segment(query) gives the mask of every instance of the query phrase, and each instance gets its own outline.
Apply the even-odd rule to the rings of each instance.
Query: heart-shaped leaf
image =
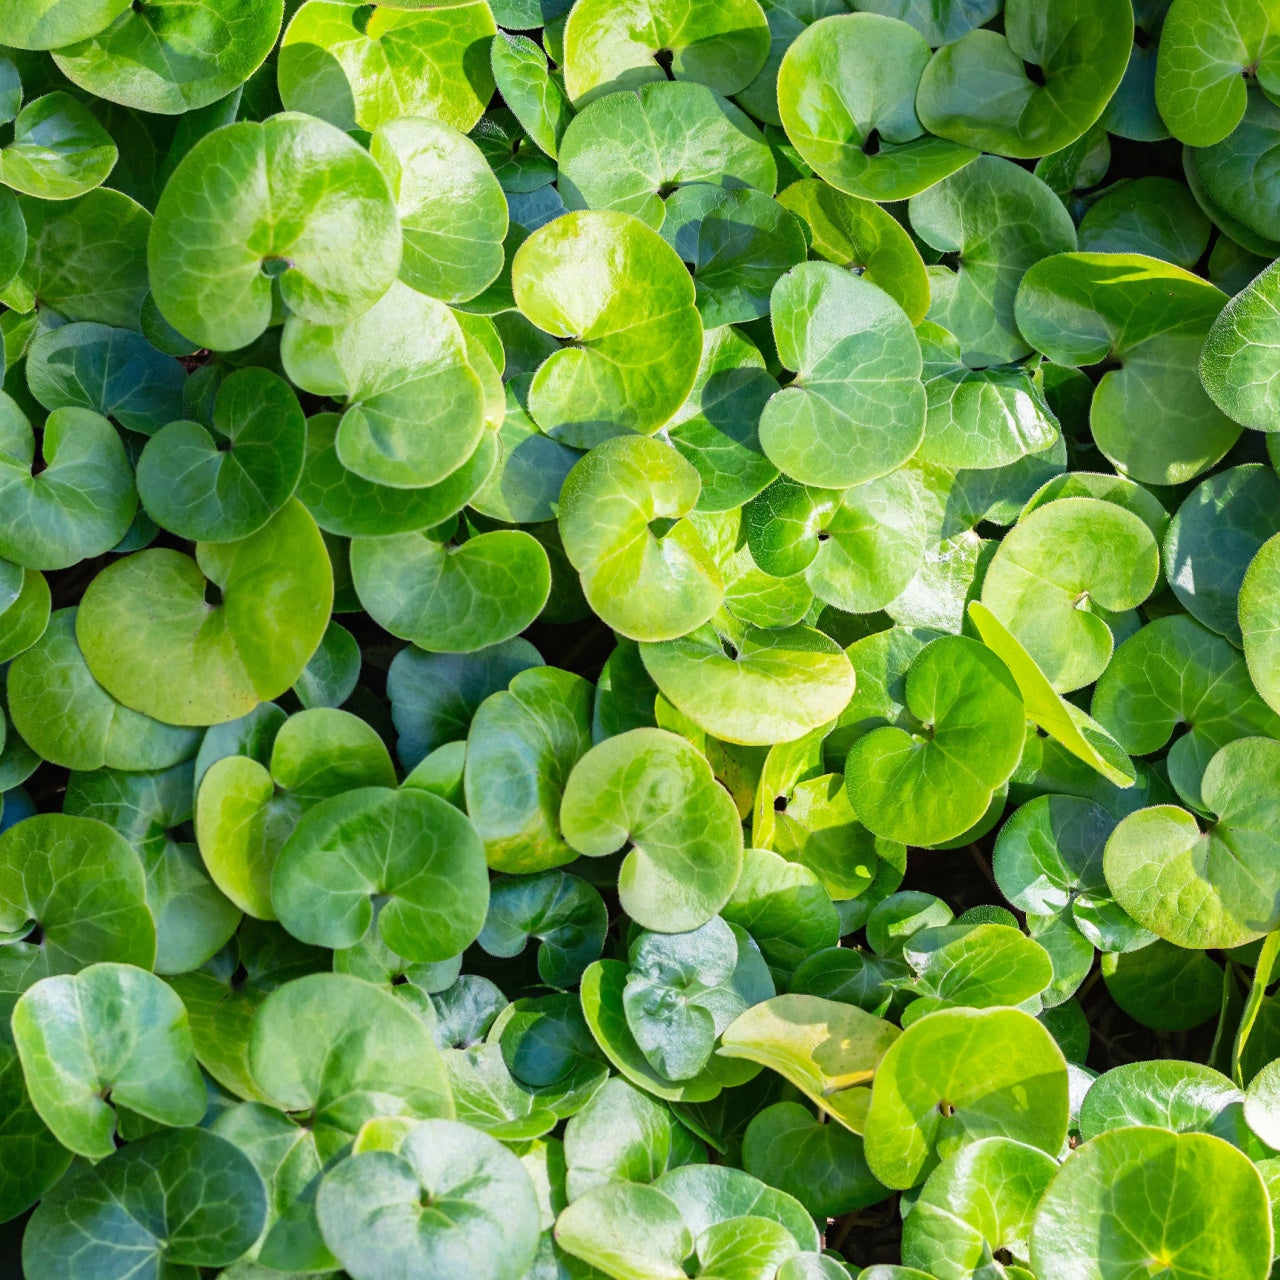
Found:
[[[240,347],[256,339],[269,324],[274,290],[295,316],[318,325],[340,324],[364,313],[389,289],[401,262],[401,239],[394,199],[378,163],[356,143],[325,122],[288,112],[259,123],[245,121],[205,136],[183,158],[165,187],[148,244],[147,260],[154,299],[166,321],[199,345],[225,351]],[[349,270],[349,253],[359,256],[361,270]]]
[[[439,961],[459,953],[479,935],[488,905],[488,883],[482,843],[465,815],[435,795],[412,787],[397,791],[360,787],[321,801],[306,812],[280,850],[271,872],[271,904],[287,930],[305,942],[332,947],[354,946],[375,923],[386,945],[410,960]]]
[[[729,795],[719,786],[705,757],[682,738],[660,729],[637,729],[598,743],[574,767],[565,786],[560,818],[566,842],[586,856],[601,857],[631,844],[619,874],[619,896],[632,919],[647,928],[674,933],[699,927],[725,904],[737,879],[741,863],[742,835],[737,813]]]
[[[676,253],[655,233],[634,219],[617,212],[578,212],[559,217],[534,233],[520,246],[511,268],[516,305],[537,327],[568,343],[539,366],[529,392],[529,413],[543,430],[575,448],[588,448],[611,436],[633,431],[649,435],[671,419],[693,387],[702,350],[702,326],[696,309],[694,285]]]

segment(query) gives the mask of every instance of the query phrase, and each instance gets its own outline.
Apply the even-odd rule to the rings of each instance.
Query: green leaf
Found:
[[[855,1133],[865,1132],[871,1098],[869,1085],[900,1034],[896,1027],[853,1006],[813,996],[790,994],[767,1000],[746,1011],[724,1033],[720,1054],[759,1063],[779,1073],[828,1115]]]
[[[195,812],[196,835],[205,865],[218,887],[243,910],[260,919],[275,919],[271,898],[271,874],[281,847],[292,833],[302,813],[318,801],[358,788],[394,786],[396,776],[386,748],[370,726],[355,716],[337,709],[318,708],[293,715],[279,728],[264,763],[247,754],[232,753],[209,764],[201,777]]]
[[[1145,1125],[1180,1132],[1210,1132],[1238,1146],[1251,1140],[1243,1115],[1244,1094],[1225,1075],[1199,1063],[1170,1060],[1150,1060],[1123,1064],[1106,1072],[1091,1084],[1079,1109],[1080,1134],[1086,1141],[1113,1129]]]
[[[1275,779],[1280,776],[1280,744],[1268,738],[1240,738],[1221,748],[1208,763],[1201,785],[1202,804],[1215,819],[1204,834],[1193,815],[1170,804],[1141,810],[1123,820],[1108,839],[1105,860],[1106,879],[1121,906],[1143,926],[1176,945],[1203,949],[1234,947],[1259,938],[1280,925],[1280,889],[1273,870],[1277,863]]]
[[[957,256],[954,274],[936,269],[930,275],[932,294],[929,317],[955,335],[960,344],[963,361],[971,367],[1007,363],[1025,356],[1029,349],[1014,321],[1014,298],[1023,275],[1032,264],[1049,255],[1076,249],[1076,235],[1069,214],[1047,185],[1017,165],[994,156],[983,156],[909,201],[911,227],[936,251]]]
[[[1270,708],[1280,714],[1280,667],[1277,663],[1277,654],[1280,650],[1280,618],[1277,614],[1273,585],[1280,574],[1280,534],[1264,542],[1250,563],[1241,585],[1239,600],[1239,619],[1246,662],[1255,687]]]
[[[412,1128],[396,1151],[366,1151],[347,1157],[326,1174],[317,1194],[317,1216],[327,1245],[355,1280],[390,1280],[410,1267],[424,1273],[475,1275],[476,1280],[520,1280],[533,1260],[537,1244],[539,1213],[532,1182],[518,1159],[493,1138],[450,1120],[426,1120]]]
[[[336,435],[336,454],[342,465],[373,484],[410,489],[439,484],[465,464],[480,443],[486,416],[485,388],[479,372],[471,364],[465,334],[447,306],[396,283],[369,311],[346,323],[330,325],[289,318],[282,343],[282,360],[291,379],[304,389],[343,401],[346,407]]]
[[[1041,795],[1020,806],[1002,828],[993,849],[992,866],[998,887],[1012,906],[1028,914],[1043,917],[1066,915],[1090,943],[1109,952],[1135,950],[1152,942],[1151,934],[1134,923],[1113,900],[1102,868],[1105,843],[1116,825],[1115,817],[1093,801],[1069,795]]]
[[[550,569],[546,551],[532,535],[521,530],[494,530],[457,542],[449,538],[447,529],[352,540],[351,572],[361,604],[384,629],[425,649],[441,652],[471,652],[507,641],[527,627],[543,609],[550,591]]]
[[[441,961],[460,952],[480,934],[488,904],[488,882],[482,843],[467,818],[446,801],[420,789],[357,788],[321,801],[304,813],[280,850],[271,872],[271,904],[288,931],[305,942],[336,948],[354,946],[377,920],[378,933],[392,950],[412,961]]]
[[[183,416],[183,388],[187,378],[181,364],[160,352],[138,333],[93,322],[76,322],[53,328],[37,335],[29,348],[26,363],[27,380],[32,394],[46,409],[76,408],[94,411],[129,431],[152,435],[163,426]]]
[[[1057,254],[1030,266],[1019,287],[1015,309],[1016,323],[1029,343],[1053,361],[1077,367],[1110,364],[1095,389],[1090,409],[1090,425],[1096,445],[1121,473],[1143,484],[1178,484],[1210,468],[1238,438],[1239,428],[1210,401],[1194,372],[1206,335],[1226,299],[1222,293],[1202,279],[1169,264],[1137,254]]]
[[[778,194],[778,202],[803,221],[812,251],[823,259],[861,274],[896,300],[914,324],[918,325],[928,309],[930,293],[929,279],[919,252],[902,224],[873,201],[849,195],[817,179],[801,179]],[[770,14],[786,12],[775,5]]]
[[[1222,1000],[1223,970],[1203,951],[1182,949],[1157,938],[1152,944],[1132,952],[1103,954],[1100,968],[1109,993],[1121,1009],[1143,1025],[1161,1031],[1183,1031],[1200,1025],[1219,1014]]]
[[[110,550],[126,532],[138,505],[127,452],[117,432],[103,416],[81,408],[56,408],[45,421],[40,440],[40,460],[36,460],[36,438],[32,425],[16,402],[0,392],[0,501],[7,512],[6,527],[0,531],[0,556],[31,569],[62,569]]]
[[[962,637],[941,637],[923,648],[910,665],[905,688],[906,705],[896,722],[873,729],[854,744],[846,761],[846,782],[855,814],[870,831],[884,838],[917,845],[937,845],[963,834],[982,817],[996,791],[1014,771],[1021,753],[1025,711],[1019,690],[1002,661],[977,643]]]
[[[1280,345],[1280,268],[1272,263],[1225,305],[1210,329],[1200,358],[1200,375],[1207,393],[1221,410],[1245,426],[1264,431],[1276,430],[1277,412],[1280,408],[1280,376],[1277,372],[1275,354]]]
[[[196,1124],[204,1114],[206,1100],[183,1003],[161,979],[130,965],[99,962],[75,974],[49,976],[28,989],[13,1008],[13,1035],[35,1108],[61,1142],[77,1153],[96,1160],[112,1155],[117,1122],[116,1108],[121,1106],[166,1126],[182,1127]]]
[[[603,1085],[565,1127],[564,1152],[567,1168],[564,1189],[568,1200],[572,1201],[613,1181],[652,1182],[667,1169],[689,1162],[692,1141],[676,1121],[667,1107],[616,1077]]]
[[[1032,1234],[1032,1264],[1040,1280],[1111,1280],[1155,1267],[1177,1280],[1208,1273],[1225,1280],[1263,1280],[1269,1271],[1272,1233],[1266,1188],[1249,1159],[1217,1137],[1201,1134],[1175,1134],[1146,1126],[1105,1133],[1072,1153],[1050,1185],[1037,1211]]]
[[[401,118],[384,122],[373,134],[369,149],[386,174],[397,203],[405,243],[399,278],[413,289],[452,304],[472,299],[496,279],[503,266],[503,241],[508,229],[507,200],[478,147],[461,133],[440,121],[417,118]]]
[[[316,1140],[331,1151],[340,1149],[365,1121],[375,1116],[452,1117],[453,1106],[443,1061],[422,1021],[395,997],[360,979],[340,974],[317,973],[287,982],[268,995],[253,1020],[248,1056],[254,1082],[272,1104],[284,1111],[311,1112],[310,1125]]]
[[[655,1181],[656,1186],[675,1201],[696,1239],[710,1228],[726,1224],[745,1225],[737,1221],[744,1217],[767,1220],[785,1228],[798,1248],[815,1250],[819,1242],[815,1225],[807,1211],[796,1199],[742,1170],[723,1165],[684,1164],[660,1175]]]
[[[143,302],[149,291],[147,245],[152,219],[147,210],[122,193],[100,187],[72,201],[46,202],[21,197],[18,202],[26,225],[25,255],[17,272],[3,288],[4,301],[17,309],[29,312],[38,303],[69,321],[93,321],[116,327],[137,329]]]
[[[689,266],[694,279],[699,310],[706,328],[743,323],[769,315],[771,289],[779,278],[808,255],[802,228],[794,217],[763,192],[748,189],[724,190],[705,183],[680,188],[667,199],[661,234]]]
[[[265,1186],[251,1162],[232,1143],[205,1130],[189,1128],[154,1134],[127,1145],[97,1165],[81,1164],[45,1197],[32,1219],[23,1241],[24,1268],[53,1280],[89,1280],[95,1276],[132,1273],[143,1277],[204,1267],[224,1267],[242,1256],[257,1241],[267,1214]],[[88,1238],[83,1230],[88,1220],[99,1228]]]
[[[1177,139],[1191,146],[1204,147],[1226,140],[1245,114],[1248,78],[1255,78],[1266,92],[1280,91],[1280,62],[1274,49],[1280,23],[1266,5],[1256,5],[1244,0],[1219,0],[1203,5],[1174,0],[1162,25],[1155,80],[1156,103],[1162,118]]]
[[[259,702],[278,696],[295,682],[323,637],[332,598],[332,571],[318,530],[301,505],[291,501],[258,532],[235,543],[198,543],[196,560],[169,549],[146,550],[120,560],[102,571],[87,588],[76,621],[76,633],[91,671],[127,705],[171,724],[207,725],[238,718]],[[206,602],[206,587],[211,581],[223,598],[217,606]],[[139,647],[134,638],[140,628],[147,635],[147,647]]]
[[[1135,755],[1147,755],[1164,748],[1179,727],[1184,729],[1170,748],[1166,763],[1171,782],[1186,801],[1199,808],[1200,779],[1213,753],[1234,739],[1259,734],[1280,736],[1280,720],[1257,695],[1242,657],[1225,639],[1214,635],[1185,615],[1172,615],[1148,624],[1120,645],[1095,690],[1091,708],[1095,717],[1125,750]]]
[[[620,89],[634,89],[650,82],[673,78],[705,85],[729,96],[746,87],[762,69],[770,47],[770,35],[764,12],[755,0],[713,0],[695,5],[685,0],[645,0],[621,13],[606,0],[590,0],[574,7],[564,33],[565,86],[576,107]]]
[[[1000,366],[974,371],[964,364],[958,339],[940,326],[927,321],[916,329],[921,344],[927,408],[924,437],[917,455],[922,462],[946,468],[986,470],[1010,466],[1030,455],[1044,455],[1061,438],[1057,421],[1036,381],[1020,366]]]
[[[1055,969],[1045,948],[1010,925],[998,923],[956,924],[918,931],[905,944],[902,955],[916,975],[916,983],[926,1007],[954,1006],[980,1008],[1022,1005],[1041,995],[1052,983]]]
[[[656,230],[664,219],[664,197],[678,186],[693,183],[754,188],[772,196],[777,184],[777,162],[759,130],[744,113],[713,90],[699,84],[661,80],[634,91],[612,93],[592,103],[570,121],[559,146],[559,190],[567,208],[629,212]]]
[[[1107,666],[1113,649],[1112,615],[1138,607],[1151,593],[1159,573],[1159,550],[1148,526],[1137,516],[1112,503],[1090,498],[1062,498],[1038,507],[1023,517],[1002,541],[988,567],[982,590],[982,602],[1009,630],[1060,694],[1094,682]]]
[[[903,309],[878,287],[829,263],[810,263],[793,268],[772,291],[773,327],[782,364],[798,373],[794,382],[771,398],[760,419],[760,440],[765,453],[783,473],[803,484],[843,489],[893,472],[915,451],[923,435],[925,406],[919,347]]]
[[[590,720],[591,686],[579,677],[552,667],[536,667],[515,675],[506,691],[495,692],[481,704],[471,722],[467,744],[465,787],[467,811],[484,844],[488,864],[498,870],[521,875],[542,871],[573,860],[578,854],[565,841],[558,822],[564,786],[574,765],[591,746]]]
[[[532,876],[500,877],[493,882],[484,926],[477,941],[491,955],[506,958],[521,954],[531,937],[538,938],[537,963],[539,975],[550,985],[567,989],[580,980],[587,965],[601,956],[609,919],[602,899],[597,891],[578,877],[554,870]]]
[[[837,1217],[880,1202],[891,1194],[874,1178],[866,1164],[861,1138],[840,1125],[819,1123],[807,1108],[795,1102],[779,1102],[760,1111],[751,1119],[743,1139],[743,1161],[747,1171],[766,1178],[781,1190],[797,1197],[816,1218]]]
[[[0,1049],[0,1112],[4,1118],[0,1125],[0,1151],[4,1154],[0,1168],[0,1215],[7,1222],[21,1214],[42,1198],[65,1174],[73,1156],[48,1130],[33,1107],[25,1087],[21,1065],[15,1049],[6,1041]]]
[[[209,427],[186,420],[170,422],[147,442],[137,463],[138,492],[148,513],[162,527],[192,541],[227,542],[245,538],[261,529],[290,499],[301,476],[306,433],[305,419],[292,389],[282,379],[265,369],[246,368],[231,373],[218,388]]]
[[[358,144],[327,123],[296,114],[282,114],[260,123],[243,121],[205,136],[181,160],[163,190],[148,244],[147,260],[155,302],[166,321],[200,346],[229,351],[254,341],[270,323],[274,291],[300,322],[337,326],[366,312],[389,288],[401,263],[401,239],[394,200],[380,166]],[[351,271],[349,254],[359,259],[360,270]]]
[[[1049,1032],[1031,1016],[1017,1009],[980,1010],[946,1010],[928,1014],[912,1024],[891,1047],[876,1071],[865,1131],[866,1156],[873,1173],[888,1186],[906,1189],[921,1182],[939,1163],[980,1138],[1004,1137],[1056,1155],[1065,1141],[1068,1115],[1066,1062]]]
[[[623,909],[642,927],[674,933],[696,928],[712,917],[728,899],[741,867],[742,831],[731,797],[719,786],[705,757],[683,739],[660,729],[637,729],[600,742],[576,763],[566,784],[560,815],[562,833],[569,844],[587,857],[602,857],[631,844],[619,871],[618,890]]]
[[[644,1184],[622,1181],[595,1188],[576,1199],[561,1212],[556,1224],[556,1241],[563,1250],[614,1280],[682,1280],[686,1275],[682,1262],[693,1250],[694,1239],[676,1203],[663,1192]]]
[[[41,637],[15,659],[8,676],[9,711],[16,729],[41,757],[67,768],[86,771],[105,767],[141,771],[166,768],[192,756],[199,742],[199,733],[160,722],[123,706],[92,676],[76,639],[77,609],[56,610]]]
[[[538,229],[519,247],[511,268],[516,305],[536,326],[569,344],[550,355],[537,370],[529,393],[528,412],[544,431],[574,448],[588,448],[609,437],[634,431],[648,436],[670,420],[693,388],[702,350],[702,325],[695,306],[694,285],[676,253],[658,235],[633,218],[617,212],[575,212],[563,216]]]
[[[115,164],[118,152],[115,143],[85,106],[65,92],[56,91],[27,104],[14,120],[13,140],[0,151],[0,182],[15,190],[47,200],[70,199],[84,194],[103,183]]]
[[[900,470],[842,491],[806,487],[781,478],[745,507],[746,538],[753,558],[763,571],[784,578],[802,573],[811,591],[822,601],[853,613],[869,613],[894,601],[910,583],[923,563],[926,539],[920,487],[910,471]]]
[[[799,34],[783,57],[778,75],[778,108],[788,138],[817,174],[842,192],[876,201],[900,200],[924,190],[977,158],[971,148],[928,135],[916,113],[915,98],[931,52],[925,38],[906,22],[874,12],[824,16]]]
[[[559,528],[567,557],[580,574],[583,592],[596,613],[619,633],[635,640],[660,641],[681,637],[710,619],[722,601],[723,587],[718,567],[693,522],[682,518],[694,508],[699,490],[698,472],[675,450],[657,440],[624,436],[604,441],[573,466],[560,495]]]
[[[126,8],[114,21],[82,40],[64,42],[53,54],[58,68],[76,85],[94,95],[139,111],[176,115],[211,105],[244,83],[263,62],[276,42],[283,14],[283,0],[223,0],[215,11],[192,10],[181,0],[150,0],[143,6]]]
[[[581,978],[581,1004],[586,1023],[601,1051],[626,1082],[655,1096],[672,1102],[695,1103],[707,1102],[718,1097],[724,1089],[739,1086],[757,1075],[760,1069],[754,1065],[728,1061],[712,1054],[697,1073],[686,1079],[675,1081],[656,1070],[632,1032],[625,1005],[628,969],[623,962],[606,959],[589,964]],[[607,1087],[595,1096],[602,1097],[607,1091]]]
[[[925,1183],[903,1228],[902,1259],[943,1280],[965,1280],[986,1270],[983,1263],[999,1252],[1006,1262],[1027,1261],[1035,1209],[1058,1168],[1054,1159],[1037,1148],[999,1137],[979,1140],[957,1151],[936,1168]]]
[[[528,392],[532,381],[531,375],[519,374],[506,382],[506,413],[493,447],[498,460],[470,501],[473,510],[492,519],[511,524],[536,524],[554,520],[559,496],[566,476],[581,455],[579,451],[546,436],[527,413]],[[476,459],[485,451],[486,436],[477,450]]]
[[[155,970],[164,974],[182,973],[202,965],[227,943],[242,919],[238,906],[224,897],[211,881],[196,847],[182,839],[182,829],[193,814],[192,762],[156,772],[127,772],[109,769],[71,775],[62,808],[65,813],[104,821],[124,836],[139,853],[146,877],[148,903],[155,920],[157,943]]]
[[[1079,226],[1080,247],[1084,250],[1098,252],[1122,252],[1148,254],[1188,269],[1195,267],[1207,247],[1211,225],[1185,185],[1172,179],[1156,176],[1145,176],[1117,184],[1088,209]]]
[[[517,638],[464,655],[433,654],[406,645],[393,659],[388,671],[387,692],[392,704],[392,718],[399,736],[398,755],[407,769],[416,766],[434,747],[466,737],[470,722],[478,706],[491,694],[506,688],[516,673],[542,664],[542,658],[529,642]]]
[[[1280,531],[1280,481],[1270,468],[1248,464],[1219,472],[1203,481],[1186,497],[1171,522],[1164,543],[1165,572],[1174,593],[1189,613],[1205,626],[1240,646],[1243,639],[1236,609],[1246,571],[1262,545]]]
[[[277,73],[280,96],[287,110],[318,116],[343,130],[376,130],[381,124],[407,116],[435,118],[465,134],[478,122],[494,90],[488,47],[496,28],[489,5],[482,0],[447,0],[416,8],[385,4],[370,13],[348,0],[307,0],[293,15],[281,42]]]
[[[1132,10],[1125,0],[1089,0],[1083,12],[1072,0],[1010,0],[1003,17],[1003,33],[976,29],[938,50],[921,77],[916,105],[923,127],[958,144],[1020,158],[1043,156],[1061,150],[1083,135],[1102,113],[1126,71],[1132,37]],[[1034,78],[1025,70],[1028,65],[1038,70]]]
[[[553,160],[557,158],[559,142],[573,114],[561,78],[549,71],[546,53],[528,37],[508,34],[504,30],[496,36],[491,45],[491,66],[498,91],[534,142]]]
[[[774,970],[786,972],[796,968],[807,955],[834,944],[841,930],[839,918],[818,875],[808,867],[763,849],[745,849],[743,871],[731,897],[722,910],[724,919],[746,931]]]
[[[110,961],[150,968],[155,959],[155,926],[147,905],[143,869],[137,854],[119,834],[96,820],[56,814],[35,814],[0,834],[0,929],[21,939],[36,929],[38,940],[8,942],[3,951],[5,996],[10,998],[43,976],[75,972],[92,963]]]
[[[328,953],[299,944],[277,926],[263,923],[247,918],[229,944],[199,970],[174,976],[168,980],[186,1006],[198,1061],[218,1085],[236,1097],[262,1101],[264,1095],[254,1081],[249,1064],[250,1034],[258,1009],[270,993],[289,979],[328,968],[332,962]],[[295,1128],[295,1136],[305,1136]]]
[[[96,34],[128,8],[125,0],[64,0],[6,0],[0,11],[8,45],[21,49],[53,49]]]
[[[853,692],[853,672],[841,647],[821,632],[800,626],[776,630],[726,625],[723,635],[709,624],[682,638],[639,647],[645,666],[665,697],[704,730],[725,741],[756,745],[795,740],[839,713]]]

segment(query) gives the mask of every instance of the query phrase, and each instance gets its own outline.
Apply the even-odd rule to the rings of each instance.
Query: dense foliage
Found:
[[[294,0],[0,0],[0,689],[0,1271],[39,1280],[1117,1280],[1269,1280],[1280,1194],[1280,457],[1280,9],[1265,0]]]

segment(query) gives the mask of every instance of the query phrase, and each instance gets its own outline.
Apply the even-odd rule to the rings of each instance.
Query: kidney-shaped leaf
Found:
[[[849,194],[877,201],[899,200],[919,193],[976,158],[975,149],[928,134],[916,114],[917,89],[931,53],[924,37],[908,23],[875,12],[825,16],[802,32],[784,55],[778,74],[778,107],[786,133],[805,161],[824,179]]]
[[[560,499],[559,526],[566,556],[580,574],[584,593],[595,612],[619,633],[635,640],[660,641],[682,637],[708,620],[722,602],[723,588],[720,572],[693,521],[683,519],[696,504],[700,486],[697,470],[674,449],[657,440],[623,436],[599,444],[576,464],[565,480]]]
[[[1219,1280],[1264,1280],[1269,1273],[1272,1233],[1268,1196],[1263,1179],[1248,1157],[1221,1139],[1207,1134],[1179,1134],[1141,1125],[1103,1133],[1071,1154],[1050,1184],[1036,1213],[1031,1242],[1032,1262],[1039,1280],[1121,1280],[1139,1274],[1163,1274],[1171,1280],[1194,1280],[1210,1274]]]
[[[569,776],[561,808],[561,827],[568,844],[587,856],[601,857],[631,844],[619,874],[619,897],[630,918],[647,929],[680,933],[704,924],[725,904],[737,880],[742,858],[742,830],[732,798],[717,782],[706,758],[685,740],[661,729],[636,729],[605,740],[582,757]]]
[[[74,1151],[96,1161],[115,1151],[116,1106],[123,1106],[160,1124],[177,1127],[196,1124],[206,1111],[205,1088],[196,1063],[186,1012],[179,997],[158,977],[133,966],[107,962],[88,966],[77,974],[53,975],[28,988],[13,1010],[13,1034],[34,1106],[59,1140]]]
[[[54,1280],[88,1280],[92,1277],[124,1275],[150,1276],[230,1265],[246,1253],[258,1238],[266,1221],[267,1197],[263,1182],[250,1159],[232,1142],[200,1128],[187,1128],[154,1134],[131,1143],[96,1165],[83,1164],[49,1193],[36,1211],[23,1239],[23,1262],[27,1272]],[[95,1224],[92,1233],[85,1232],[87,1222]]]
[[[895,723],[873,729],[855,743],[846,760],[846,784],[856,817],[875,835],[913,845],[937,845],[960,835],[980,820],[996,790],[1009,778],[1021,755],[1025,710],[1018,687],[1000,659],[973,640],[943,636],[924,647],[911,664],[906,677],[905,706]]]
[[[1068,1117],[1068,1080],[1065,1059],[1049,1032],[1031,1016],[1017,1009],[945,1010],[926,1015],[911,1025],[890,1048],[876,1072],[865,1132],[865,1151],[873,1173],[887,1186],[905,1188],[918,1184],[939,1162],[979,1138],[1007,1137],[1056,1155],[1065,1141]]]
[[[574,6],[564,32],[565,88],[577,107],[606,93],[672,77],[702,83],[728,96],[748,86],[760,71],[770,49],[770,35],[764,12],[755,0],[710,0],[694,4],[686,0],[643,0],[620,11],[610,0],[591,0]],[[659,56],[668,60],[669,73],[658,60]]]
[[[128,530],[138,504],[126,448],[114,427],[104,418],[90,410],[69,407],[54,410],[45,421],[40,442],[41,462],[36,462],[34,430],[17,403],[0,392],[0,503],[6,514],[0,533],[0,556],[32,569],[62,569],[112,549]]]
[[[792,384],[775,394],[763,411],[759,429],[762,448],[784,474],[804,484],[843,489],[893,472],[914,453],[923,435],[925,406],[920,349],[907,316],[890,296],[874,285],[830,263],[809,262],[796,267],[780,280],[771,294],[772,320],[780,361],[798,374]]]
[[[488,905],[488,880],[482,843],[466,816],[438,796],[419,789],[358,788],[322,801],[305,813],[280,851],[272,871],[271,902],[283,925],[300,940],[334,948],[354,946],[376,920],[381,938],[398,954],[415,961],[441,961],[459,953],[479,935]]]
[[[414,1126],[395,1151],[361,1151],[339,1162],[325,1176],[316,1197],[316,1214],[326,1243],[354,1280],[391,1280],[408,1274],[469,1276],[479,1280],[520,1280],[533,1260],[539,1235],[539,1208],[531,1178],[519,1159],[493,1137],[451,1120],[431,1119]]]
[[[1082,135],[1100,116],[1123,77],[1129,58],[1133,17],[1128,0],[1072,0],[1008,0],[1003,17],[1003,33],[976,29],[940,49],[923,72],[915,105],[923,123],[931,132],[956,143],[1019,158],[1043,156],[1062,150]],[[1037,68],[1033,78],[1026,68]]]
[[[543,430],[574,447],[587,448],[608,437],[631,431],[649,435],[675,415],[694,385],[702,352],[702,325],[696,308],[694,284],[680,259],[662,237],[625,213],[577,212],[562,216],[536,231],[519,248],[511,268],[516,305],[535,325],[567,343],[540,364],[529,392],[529,412]]]
[[[196,344],[220,350],[238,349],[259,336],[269,323],[274,289],[293,314],[318,324],[337,324],[363,313],[389,288],[401,263],[401,237],[395,203],[379,164],[354,141],[323,121],[296,114],[281,114],[260,123],[244,121],[206,135],[185,155],[164,187],[149,240],[148,264],[154,299],[165,319]]]
[[[1125,818],[1109,837],[1105,857],[1106,878],[1118,901],[1137,922],[1178,946],[1201,949],[1234,947],[1261,937],[1280,923],[1280,744],[1269,738],[1239,738],[1222,747],[1208,763],[1201,785],[1202,804],[1215,818],[1205,833],[1190,813],[1169,804],[1141,810]]]
[[[1207,334],[1200,361],[1200,374],[1206,391],[1222,411],[1245,426],[1267,432],[1280,431],[1280,264],[1273,263],[1224,306]]]
[[[294,392],[285,381],[266,369],[248,368],[232,372],[218,388],[209,427],[187,420],[172,421],[147,442],[137,463],[138,492],[149,515],[164,528],[189,540],[225,542],[247,537],[262,527],[291,498],[301,475],[306,436],[305,419]]]

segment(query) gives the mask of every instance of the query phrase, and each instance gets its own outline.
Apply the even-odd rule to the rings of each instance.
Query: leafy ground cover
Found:
[[[307,0],[0,0],[0,967],[0,1271],[45,1280],[1269,1280],[1280,1200],[1280,353],[1280,12],[1262,0]]]

